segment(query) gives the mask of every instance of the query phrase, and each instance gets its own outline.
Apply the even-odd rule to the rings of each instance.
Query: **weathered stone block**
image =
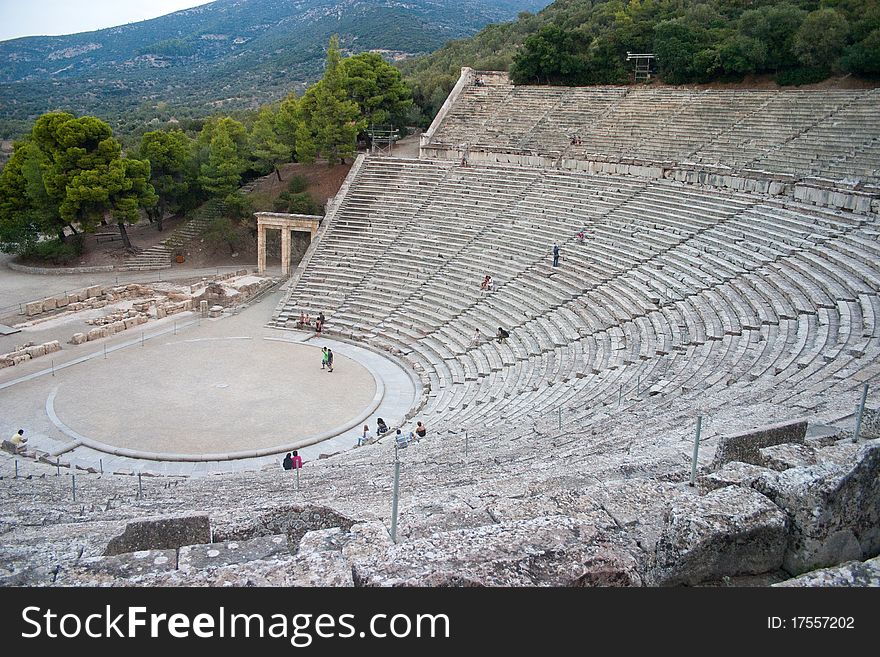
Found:
[[[41,301],[34,301],[36,302],[27,303],[25,307],[25,312],[27,316],[31,316],[39,314],[43,312],[43,305]]]
[[[55,297],[55,303],[56,307],[60,308],[65,307],[69,305],[69,297],[65,294]]]
[[[71,338],[69,342],[70,344],[77,345],[82,344],[87,341],[86,335],[82,333],[75,333]]]
[[[625,539],[617,529],[599,529],[593,519],[556,516],[447,532],[389,547],[385,552],[353,564],[355,582],[364,586],[533,586],[541,585],[574,586],[639,586],[642,582],[635,554],[640,550]],[[613,524],[607,516],[598,525]]]
[[[763,466],[772,470],[783,471],[795,467],[802,467],[816,464],[817,461],[815,451],[812,447],[804,444],[787,443],[758,449]]]
[[[780,587],[880,587],[880,556],[866,561],[850,561],[835,567],[815,570],[774,585]]]
[[[254,538],[248,541],[234,541],[194,545],[181,546],[178,556],[178,568],[182,570],[198,570],[245,563],[253,561],[264,560],[277,555],[290,555],[286,536],[281,535]]]
[[[732,461],[725,464],[716,471],[699,477],[697,483],[700,493],[705,494],[717,489],[732,485],[749,487],[769,470],[766,468],[746,463]]]
[[[854,463],[840,464],[829,462],[801,468],[793,468],[780,473],[768,473],[752,485],[755,489],[765,495],[786,512],[790,520],[790,533],[784,561],[785,570],[794,575],[818,568],[834,565],[849,560],[861,560],[880,554],[880,441],[874,440],[862,446]]]
[[[753,490],[737,486],[727,486],[702,497],[695,496],[684,503],[679,503],[669,511],[665,530],[656,544],[653,578],[658,585],[696,584],[719,580],[726,576],[758,574],[776,570],[782,565],[787,539],[787,520],[785,514],[767,498]]]
[[[100,297],[104,291],[104,287],[100,285],[96,285],[85,288],[86,298],[93,298]]]
[[[164,307],[160,305],[157,305],[156,310],[157,314],[157,318],[160,319],[165,318],[167,315],[166,311]]]
[[[179,548],[183,546],[209,543],[211,538],[209,518],[205,515],[186,515],[174,517],[159,517],[129,522],[123,534],[114,538],[109,542],[104,554],[108,556],[144,550],[163,550]]]
[[[765,447],[787,443],[803,443],[807,427],[807,421],[798,420],[760,427],[740,433],[721,436],[715,454],[711,467],[715,469],[730,461],[737,461],[759,465],[763,465],[759,450]]]
[[[43,312],[53,310],[56,308],[56,303],[54,297],[50,297],[42,300]]]
[[[87,334],[87,340],[91,341],[100,339],[104,337],[103,327],[96,327],[89,330]]]
[[[43,345],[46,354],[49,354],[61,351],[62,347],[59,341],[55,340],[55,341],[48,342]]]
[[[35,358],[43,356],[46,354],[45,347],[41,345],[36,345],[38,346],[27,347],[26,352],[31,358]]]

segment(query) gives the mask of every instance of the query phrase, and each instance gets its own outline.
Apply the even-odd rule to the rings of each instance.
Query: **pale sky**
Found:
[[[180,10],[205,4],[210,0],[0,0],[0,41],[26,36],[43,35],[64,35],[122,25],[153,18]]]

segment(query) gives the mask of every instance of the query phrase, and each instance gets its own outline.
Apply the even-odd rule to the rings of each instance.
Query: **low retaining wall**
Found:
[[[720,436],[712,466],[713,470],[728,462],[734,461],[759,465],[763,465],[760,449],[767,447],[788,443],[804,443],[807,426],[807,422],[803,420],[792,421],[760,427],[744,432]]]
[[[72,274],[95,273],[110,272],[114,271],[114,265],[84,267],[62,268],[47,268],[28,266],[8,261],[7,265],[10,269],[24,273],[46,275]]]

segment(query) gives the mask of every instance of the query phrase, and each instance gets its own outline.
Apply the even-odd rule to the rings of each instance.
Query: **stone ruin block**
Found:
[[[5,356],[0,356],[0,369],[10,367],[15,365],[14,361],[10,358]]]
[[[43,313],[43,306],[42,301],[34,301],[36,302],[27,303],[25,307],[25,311],[27,316],[31,316]]]
[[[82,344],[87,341],[86,335],[82,333],[75,333],[69,341],[70,344],[77,345]]]
[[[36,358],[45,355],[46,351],[44,345],[39,345],[26,348],[26,353],[32,358]]]
[[[135,326],[136,326],[136,318],[134,317],[129,317],[124,320],[124,330],[127,330]]]
[[[157,304],[156,309],[156,315],[158,319],[166,318],[167,314],[165,308],[162,306]]]
[[[729,461],[737,461],[762,466],[763,462],[760,453],[761,448],[788,443],[796,443],[803,444],[806,433],[807,421],[797,420],[759,427],[740,433],[724,435],[720,437],[711,468],[716,469]]]
[[[836,565],[848,560],[862,560],[880,554],[880,441],[874,440],[862,446],[854,462],[844,463],[825,462],[817,465],[790,469],[780,473],[768,473],[753,484],[753,488],[771,500],[789,516],[790,529],[783,565],[787,572],[796,575],[818,568]]]
[[[105,335],[103,327],[96,327],[88,331],[87,336],[87,340],[90,341],[97,340],[105,337]]]
[[[101,296],[104,292],[104,287],[100,285],[96,285],[85,288],[86,298],[95,298]]]
[[[124,321],[116,321],[111,323],[107,327],[111,332],[113,334],[123,331],[127,328]]]
[[[777,471],[783,471],[795,467],[802,467],[817,464],[816,452],[810,445],[787,443],[759,449],[759,453],[765,467]]]
[[[195,514],[189,515],[150,518],[129,522],[123,534],[110,540],[103,556],[110,556],[147,550],[166,550],[179,548],[186,545],[198,545],[212,542],[208,515]]]
[[[61,351],[62,347],[59,341],[55,340],[55,341],[48,342],[44,344],[46,354],[55,353],[53,352]]]
[[[60,308],[68,306],[69,302],[69,297],[65,294],[55,297],[55,303],[56,307]]]
[[[14,365],[18,365],[23,362],[25,362],[31,359],[31,356],[28,354],[24,354],[20,355],[11,357]]]
[[[786,514],[764,496],[753,490],[736,486],[727,486],[703,496],[680,501],[669,510],[664,531],[657,542],[655,550],[654,579],[657,585],[695,585],[705,582],[717,581],[727,576],[760,574],[778,570],[783,562],[788,536]]]
[[[42,300],[42,305],[44,313],[45,312],[56,309],[56,303],[54,297],[50,297]]]

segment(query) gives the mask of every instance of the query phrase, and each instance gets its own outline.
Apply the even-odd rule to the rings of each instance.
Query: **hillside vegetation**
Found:
[[[459,0],[440,2],[425,0],[217,0],[209,4],[133,24],[70,36],[21,38],[0,43],[0,138],[21,136],[41,113],[59,108],[78,114],[96,114],[109,121],[116,135],[123,136],[146,125],[159,126],[172,119],[182,122],[189,118],[255,108],[303,88],[321,77],[326,43],[331,35],[338,34],[344,55],[376,50],[391,59],[432,51],[451,39],[471,35],[490,22],[512,19],[519,10],[542,8],[549,0]]]
[[[488,70],[509,70],[515,83],[579,85],[628,83],[632,66],[626,62],[627,52],[656,54],[658,78],[670,84],[736,81],[750,74],[770,74],[782,85],[813,83],[838,73],[867,77],[880,77],[880,2],[876,0],[704,0],[557,0],[538,14],[522,13],[516,21],[487,27],[472,38],[452,42],[432,54],[400,64],[414,91],[415,102],[423,109],[425,121],[434,116],[458,77],[461,65]]]

